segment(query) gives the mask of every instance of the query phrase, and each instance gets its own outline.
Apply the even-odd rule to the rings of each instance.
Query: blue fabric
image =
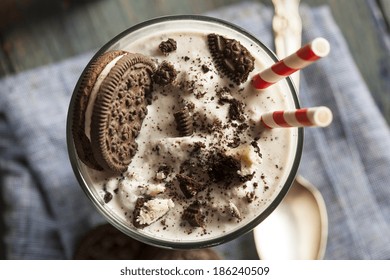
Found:
[[[329,40],[332,48],[330,55],[301,71],[301,105],[305,107],[323,105],[332,108],[334,119],[332,125],[326,128],[310,128],[305,130],[304,152],[299,172],[320,189],[327,205],[329,221],[329,236],[325,259],[390,259],[390,189],[388,185],[390,178],[388,170],[390,163],[390,134],[389,129],[363,80],[349,52],[348,47],[328,8],[324,7],[312,8],[302,6],[301,11],[303,22],[303,43],[320,36]],[[71,169],[66,149],[65,132],[67,110],[73,88],[81,72],[94,53],[90,52],[59,63],[42,67],[0,80],[0,161],[1,189],[6,210],[2,214],[7,227],[5,240],[8,259],[71,259],[76,240],[86,231],[104,220],[87,199],[78,184]],[[236,23],[249,31],[270,47],[274,44],[271,30],[272,9],[256,3],[244,3],[224,8],[207,14]],[[251,234],[216,248],[229,259],[256,258]]]

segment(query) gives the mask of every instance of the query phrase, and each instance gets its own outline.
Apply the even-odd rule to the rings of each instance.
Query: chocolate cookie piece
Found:
[[[209,177],[215,182],[225,182],[229,183],[235,180],[240,178],[237,171],[241,170],[241,165],[240,161],[233,157],[225,154],[223,151],[216,150],[209,156],[208,161],[209,165],[208,169]]]
[[[137,145],[135,139],[138,135],[144,118],[147,112],[148,97],[151,93],[152,89],[152,76],[156,69],[154,62],[148,57],[138,54],[131,54],[129,53],[121,58],[111,70],[100,87],[93,109],[91,124],[91,138],[93,154],[96,160],[103,169],[118,172],[122,172],[126,170],[137,149]]]
[[[226,75],[230,79],[238,85],[246,81],[250,72],[254,70],[254,58],[245,47],[241,45],[239,41],[233,39],[229,39],[219,35],[215,34],[208,34],[208,46],[215,64],[218,71]]]
[[[89,167],[98,170],[104,169],[98,164],[93,155],[90,141],[85,132],[85,115],[92,90],[99,76],[108,63],[118,56],[126,53],[123,51],[111,51],[100,56],[90,63],[89,67],[85,71],[80,80],[80,85],[76,94],[74,105],[73,115],[72,132],[74,139],[75,146],[79,159]]]
[[[170,38],[166,41],[164,41],[159,44],[159,48],[161,52],[165,55],[167,55],[171,52],[175,51],[177,48],[177,44],[175,40],[171,38]]]
[[[104,224],[96,227],[89,231],[80,241],[75,251],[73,258],[77,260],[127,260],[136,259],[145,245],[142,243],[135,240],[121,232],[109,224]]]
[[[199,192],[206,188],[206,186],[198,181],[188,176],[181,174],[177,174],[177,176],[176,177],[179,183],[179,186],[183,193],[186,198],[190,198],[194,196]]]
[[[148,197],[138,197],[136,201],[135,207],[133,211],[133,225],[138,228],[142,228],[148,226],[153,223],[159,220],[169,212],[174,206],[172,199],[167,199],[155,197],[156,198]]]
[[[133,224],[136,228],[140,228],[141,229],[148,225],[145,224],[141,224],[138,219],[139,215],[140,217],[141,210],[144,205],[144,203],[148,200],[144,197],[138,197],[136,201],[136,202],[133,213]]]
[[[182,219],[186,221],[193,227],[204,227],[205,223],[205,217],[202,210],[200,201],[195,200],[197,201],[192,202],[183,212],[182,217]]]
[[[159,65],[159,66],[153,77],[153,79],[155,83],[163,86],[168,85],[173,83],[177,76],[177,72],[174,68],[174,67],[170,62],[164,61]]]
[[[187,107],[184,107],[184,108],[174,113],[174,116],[176,124],[177,129],[180,134],[180,136],[191,136],[193,133],[193,121],[190,113]]]

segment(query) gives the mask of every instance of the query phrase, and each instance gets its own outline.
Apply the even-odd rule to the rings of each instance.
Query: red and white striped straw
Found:
[[[291,127],[295,127],[318,126],[323,127],[327,126],[332,122],[333,116],[332,112],[329,108],[324,106],[316,107],[298,109],[294,110],[278,111],[269,112],[265,113],[261,116],[261,123],[264,127],[268,128]]]
[[[252,85],[257,89],[264,89],[277,82],[285,77],[290,75],[295,72],[306,67],[311,64],[315,61],[323,57],[327,56],[330,50],[330,46],[328,41],[325,39],[320,37],[315,39],[301,48],[296,52],[276,63],[270,67],[255,75],[252,79]]]

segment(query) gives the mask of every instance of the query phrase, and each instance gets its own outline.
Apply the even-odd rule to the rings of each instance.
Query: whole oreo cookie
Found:
[[[177,250],[165,249],[156,247],[142,243],[126,235],[109,224],[101,224],[92,229],[85,234],[77,245],[73,258],[76,260],[218,260],[222,258],[216,251],[210,248],[191,250]]]
[[[137,259],[139,254],[143,250],[144,244],[133,239],[118,230],[109,224],[102,224],[89,231],[80,241],[75,251],[73,258],[77,260],[128,260]]]
[[[76,94],[72,128],[76,150],[81,161],[91,168],[98,170],[106,170],[116,172],[124,172],[138,148],[135,139],[139,133],[142,123],[147,111],[146,107],[150,98],[152,87],[152,77],[156,69],[155,63],[148,57],[138,54],[134,54],[123,51],[111,51],[102,55],[91,63],[81,79],[79,89]]]

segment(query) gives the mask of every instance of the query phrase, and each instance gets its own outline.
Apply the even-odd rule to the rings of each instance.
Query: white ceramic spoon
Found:
[[[254,229],[254,237],[257,251],[260,259],[269,260],[307,260],[322,259],[324,255],[327,241],[328,227],[328,222],[326,209],[324,201],[319,191],[304,179],[298,176],[291,187],[288,193],[281,203],[267,219]]]

